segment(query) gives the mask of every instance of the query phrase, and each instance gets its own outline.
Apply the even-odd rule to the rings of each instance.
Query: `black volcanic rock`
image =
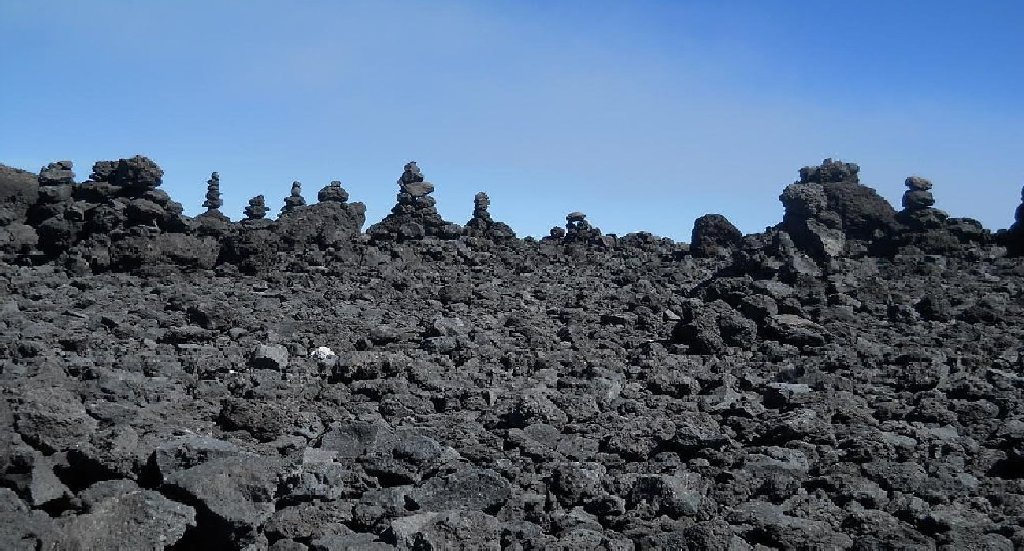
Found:
[[[295,180],[292,184],[290,191],[290,195],[284,199],[284,205],[282,208],[282,213],[290,212],[306,205],[306,202],[302,195],[301,183]]]
[[[316,204],[283,212],[277,221],[278,232],[285,245],[294,249],[309,246],[314,246],[320,249],[326,249],[330,247],[345,248],[360,233],[365,222],[365,205],[359,202],[347,204],[348,192],[341,187],[340,182],[334,182],[322,189],[318,195],[322,201]]]
[[[781,228],[788,232],[799,247],[816,258],[831,258],[839,256],[848,250],[847,239],[869,241],[891,235],[897,228],[896,214],[892,206],[872,189],[859,183],[859,165],[826,159],[820,166],[801,168],[799,181],[787,187],[780,198],[785,208],[785,214]]]
[[[96,163],[90,180],[79,184],[56,163],[33,202],[18,183],[9,206],[41,240],[0,254],[0,548],[341,549],[439,548],[542,549],[1014,549],[1024,547],[1024,485],[1024,268],[1004,254],[1022,225],[1021,211],[996,248],[976,221],[948,217],[939,225],[886,225],[885,211],[857,181],[856,165],[830,162],[808,169],[784,195],[790,222],[742,237],[722,218],[702,217],[691,247],[641,231],[618,238],[602,234],[577,211],[543,240],[487,237],[492,222],[482,195],[464,236],[427,215],[431,189],[410,166],[383,238],[360,234],[366,211],[336,182],[320,190],[319,203],[294,208],[273,221],[262,216],[233,223],[213,210],[189,220],[136,159],[126,161],[140,185],[115,185],[120,161]],[[841,255],[828,256],[823,238],[842,239]],[[929,192],[926,180],[908,179],[909,192]],[[934,207],[911,201],[910,217]]]
[[[442,219],[436,208],[436,200],[429,195],[435,190],[433,184],[425,181],[421,171],[414,161],[405,165],[403,174],[398,181],[400,190],[397,196],[397,204],[392,208],[391,213],[380,222],[370,227],[366,232],[375,240],[384,240],[399,241],[420,240],[426,237],[454,238],[461,234],[461,228]]]
[[[1010,227],[1006,234],[1005,239],[1009,254],[1016,256],[1024,256],[1024,188],[1021,189],[1021,204],[1015,209],[1014,222]]]
[[[244,214],[247,220],[260,220],[266,217],[268,210],[263,195],[259,195],[249,199],[248,204],[244,209]]]
[[[474,237],[483,237],[494,240],[510,239],[516,237],[515,232],[506,224],[494,221],[488,210],[490,204],[490,200],[487,194],[483,192],[478,192],[474,198],[474,206],[473,217],[464,225],[466,235]]]
[[[738,246],[742,240],[742,234],[725,216],[718,214],[708,214],[700,217],[695,221],[691,236],[691,252],[698,256],[710,257]]]

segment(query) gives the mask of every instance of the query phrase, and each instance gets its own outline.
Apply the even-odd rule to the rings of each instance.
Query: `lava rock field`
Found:
[[[801,170],[799,180],[781,191],[785,218],[766,232],[744,236],[721,214],[698,218],[689,245],[643,233],[609,236],[576,211],[543,239],[518,238],[508,225],[492,220],[487,194],[476,195],[473,219],[463,225],[442,220],[419,166],[406,164],[392,214],[363,232],[365,208],[333,181],[308,205],[295,182],[277,219],[269,219],[265,197],[252,198],[240,223],[220,213],[219,174],[210,175],[205,213],[192,219],[160,188],[164,171],[147,157],[97,162],[88,181],[76,182],[71,162],[54,162],[36,173],[0,167],[0,550],[176,549],[321,550],[447,549],[740,550],[1023,549],[1024,540],[1024,205],[1010,228],[996,232],[936,209],[929,180],[912,176],[899,212],[859,180],[857,165],[830,160]]]

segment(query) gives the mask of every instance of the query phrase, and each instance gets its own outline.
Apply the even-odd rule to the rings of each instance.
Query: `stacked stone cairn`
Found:
[[[601,240],[602,234],[600,229],[592,226],[586,219],[586,214],[578,211],[570,212],[566,217],[566,231],[565,240],[569,242],[588,243],[594,243]]]
[[[899,214],[899,220],[912,230],[917,231],[942,228],[949,217],[946,213],[938,209],[934,208],[935,200],[931,190],[933,186],[929,180],[918,176],[910,176],[904,181],[907,189],[902,198],[903,209]]]
[[[410,162],[405,165],[403,173],[397,182],[400,189],[397,195],[397,203],[388,216],[367,230],[372,238],[378,240],[396,240],[400,241],[419,240],[426,237],[455,238],[461,235],[461,228],[442,219],[436,208],[436,200],[429,195],[434,191],[434,185],[425,180],[421,171],[415,162]]]
[[[488,238],[495,240],[516,238],[516,236],[513,230],[506,224],[494,221],[488,210],[490,203],[489,196],[483,192],[478,192],[474,198],[474,207],[473,216],[469,222],[465,225],[465,233],[467,236]]]
[[[321,189],[318,193],[318,202],[330,202],[343,203],[347,202],[349,198],[349,194],[342,186],[340,181],[335,180],[330,182],[329,185]]]
[[[302,195],[301,183],[295,180],[292,184],[290,191],[290,195],[284,199],[284,205],[282,208],[282,213],[290,212],[298,208],[306,205],[306,202]]]
[[[252,198],[248,201],[248,206],[243,210],[247,220],[260,220],[265,219],[268,209],[265,203],[265,198],[263,195],[259,195]]]

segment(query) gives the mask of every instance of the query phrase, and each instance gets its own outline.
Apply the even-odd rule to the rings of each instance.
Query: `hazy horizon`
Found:
[[[861,165],[861,180],[898,207],[905,177],[916,174],[933,180],[937,206],[955,216],[974,217],[993,230],[1010,226],[1024,180],[1024,102],[1020,102],[1024,80],[1024,3],[871,2],[823,7],[820,2],[504,2],[302,2],[293,7],[266,1],[144,3],[0,1],[0,63],[8,84],[0,92],[4,121],[0,135],[0,162],[33,171],[53,160],[73,159],[79,181],[87,178],[93,162],[144,154],[165,169],[164,188],[193,215],[200,212],[209,172],[220,172],[225,213],[237,220],[249,198],[262,193],[276,216],[293,180],[301,181],[308,202],[331,180],[340,180],[354,200],[367,204],[367,226],[383,218],[393,205],[402,164],[414,159],[435,187],[441,216],[462,225],[470,218],[476,191],[489,193],[493,218],[509,223],[520,236],[543,236],[570,211],[581,210],[605,232],[621,234],[642,230],[688,242],[694,218],[706,213],[722,213],[747,234],[781,221],[779,195],[803,167],[830,157]]]

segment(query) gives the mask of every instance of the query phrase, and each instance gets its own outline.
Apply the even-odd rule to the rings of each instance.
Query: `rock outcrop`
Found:
[[[1024,256],[1024,188],[1021,189],[1021,204],[1016,208],[1014,222],[1008,230],[1005,240],[1009,254],[1016,256]]]
[[[894,208],[872,189],[859,183],[859,165],[826,159],[820,166],[801,168],[799,181],[785,188],[780,198],[785,208],[785,214],[780,228],[789,233],[799,248],[818,259],[834,258],[862,247],[850,247],[846,241],[869,242],[891,235],[898,228]]]

